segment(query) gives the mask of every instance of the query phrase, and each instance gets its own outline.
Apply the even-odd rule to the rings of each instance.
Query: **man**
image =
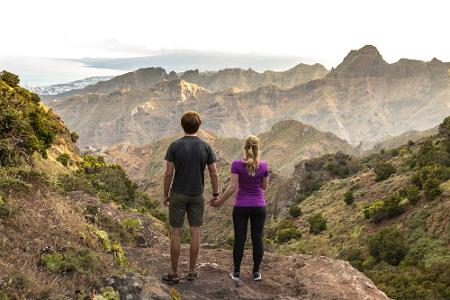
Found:
[[[171,242],[170,246],[171,262],[171,272],[164,275],[162,278],[170,283],[178,283],[179,279],[178,268],[181,244],[180,238],[185,214],[186,212],[190,228],[190,235],[191,239],[190,250],[190,262],[187,280],[191,281],[198,277],[198,273],[195,269],[199,251],[200,243],[200,229],[203,222],[204,202],[205,202],[203,194],[204,188],[204,175],[205,167],[208,167],[211,180],[213,197],[212,201],[217,200],[219,195],[218,178],[215,162],[216,158],[212,149],[209,145],[197,136],[197,132],[201,124],[200,115],[196,112],[190,111],[183,114],[181,120],[181,125],[184,131],[184,137],[177,140],[170,145],[165,156],[166,164],[166,168],[164,180],[164,204],[169,207],[169,218],[171,229]]]

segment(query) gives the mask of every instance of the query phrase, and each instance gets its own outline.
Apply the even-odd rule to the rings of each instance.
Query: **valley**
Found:
[[[0,246],[0,297],[61,299],[100,296],[104,299],[179,299],[208,299],[212,297],[227,299],[250,299],[256,295],[262,299],[353,299],[367,297],[371,299],[441,299],[449,298],[450,142],[450,64],[436,59],[427,62],[407,59],[388,64],[373,45],[350,51],[338,67],[328,70],[318,64],[300,64],[286,71],[256,71],[231,68],[212,72],[193,70],[175,73],[156,67],[142,69],[59,94],[42,96],[44,103],[33,93],[19,86],[19,78],[8,72],[1,72],[0,99],[3,109],[0,115]],[[233,244],[231,213],[233,199],[217,210],[207,206],[199,270],[205,275],[192,286],[185,282],[173,287],[160,282],[159,275],[169,266],[167,211],[160,203],[165,152],[170,143],[181,136],[179,118],[185,110],[199,110],[203,121],[199,136],[210,144],[216,153],[221,191],[228,185],[231,161],[241,157],[244,136],[255,133],[261,140],[263,158],[270,165],[270,183],[266,195],[268,214],[265,235],[266,261],[262,271],[271,277],[260,286],[244,281],[244,286],[235,286],[225,276],[231,265],[230,250]],[[190,242],[186,228],[181,241]],[[316,288],[318,282],[325,282],[328,288]],[[205,194],[210,195],[210,185],[207,178]],[[290,267],[289,272],[275,272]]]

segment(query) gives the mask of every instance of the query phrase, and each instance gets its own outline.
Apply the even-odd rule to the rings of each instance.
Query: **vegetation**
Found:
[[[344,193],[344,202],[348,205],[349,205],[353,204],[354,200],[354,196],[352,191],[350,190]]]
[[[325,218],[319,213],[308,218],[309,226],[309,232],[314,234],[318,234],[323,231],[326,230],[326,224],[327,222]]]
[[[64,153],[60,154],[57,158],[57,162],[58,160],[63,166],[67,167],[69,165],[70,157],[68,154]]]
[[[300,216],[301,214],[301,209],[298,205],[295,205],[291,206],[289,210],[289,214],[294,218],[296,218]]]
[[[379,261],[384,261],[392,265],[399,265],[404,258],[407,252],[407,249],[403,235],[398,230],[387,228],[382,230],[373,236],[370,237],[368,245],[368,249],[371,256],[372,256]]]
[[[41,265],[46,267],[50,270],[54,272],[64,273],[71,272],[75,271],[84,274],[82,273],[92,272],[96,267],[96,258],[94,254],[91,250],[87,249],[83,249],[69,248],[63,252],[59,252],[47,253],[41,256],[40,261]]]
[[[374,171],[376,175],[375,180],[377,182],[385,180],[395,173],[395,167],[390,163],[384,162],[380,162],[375,166]]]

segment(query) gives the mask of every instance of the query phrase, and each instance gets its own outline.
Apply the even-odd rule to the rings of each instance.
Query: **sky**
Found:
[[[189,50],[306,57],[316,59],[329,67],[337,65],[351,49],[357,49],[367,44],[375,45],[388,62],[394,62],[401,58],[430,60],[434,57],[450,62],[450,28],[449,21],[450,1],[442,0],[410,1],[318,0],[310,1],[292,0],[228,0],[224,1],[208,0],[161,0],[157,1],[147,0],[109,1],[95,0],[28,0],[4,1],[1,5],[2,24],[8,24],[8,30],[2,30],[2,38],[0,42],[0,58],[16,56],[63,58],[104,57],[125,57],[148,56],[159,51],[184,49]]]

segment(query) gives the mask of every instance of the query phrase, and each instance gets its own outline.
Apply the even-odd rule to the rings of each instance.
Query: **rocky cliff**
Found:
[[[387,63],[374,46],[366,46],[358,50],[352,50],[339,65],[323,78],[307,82],[288,89],[283,89],[275,85],[275,79],[265,85],[250,91],[244,91],[259,86],[252,83],[258,75],[255,71],[227,70],[202,76],[196,71],[183,73],[185,80],[197,82],[195,89],[200,90],[200,86],[206,85],[200,93],[191,93],[187,83],[183,85],[179,79],[173,79],[173,83],[158,84],[166,76],[164,71],[159,69],[145,70],[127,74],[86,89],[91,91],[49,103],[63,118],[71,129],[81,132],[80,146],[100,147],[125,142],[142,145],[162,137],[176,133],[179,129],[179,117],[185,110],[197,110],[204,116],[203,128],[221,136],[230,137],[241,137],[250,133],[259,133],[269,130],[272,125],[282,120],[293,119],[309,124],[322,131],[329,131],[353,144],[378,142],[388,135],[395,136],[409,130],[423,130],[433,127],[450,112],[449,100],[450,92],[449,64],[435,59],[429,62],[403,59],[391,64]],[[208,85],[205,80],[233,86],[236,78],[242,76],[249,79],[239,89],[235,87],[214,93],[215,86]],[[149,80],[127,84],[128,80],[140,73],[150,72]],[[180,89],[191,96],[180,102]]]

